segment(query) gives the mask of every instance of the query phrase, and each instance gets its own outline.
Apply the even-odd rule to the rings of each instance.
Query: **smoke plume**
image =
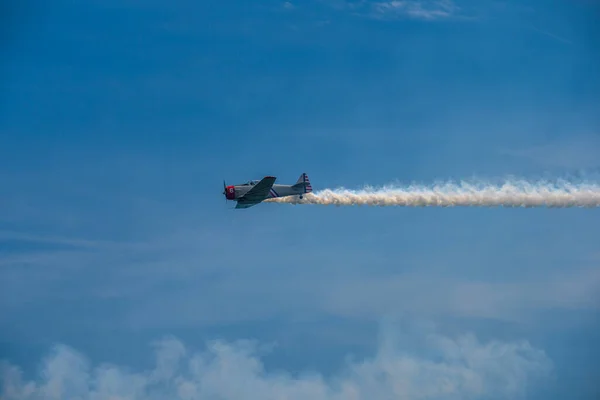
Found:
[[[393,206],[416,207],[432,206],[437,207],[467,206],[476,207],[600,207],[600,183],[577,183],[561,180],[553,183],[546,181],[530,182],[522,180],[509,180],[497,185],[488,183],[450,182],[430,185],[386,186],[379,188],[368,187],[361,190],[335,189],[328,189],[304,195],[303,199],[293,196],[270,199],[265,201],[278,203],[347,206],[359,205],[374,206]]]

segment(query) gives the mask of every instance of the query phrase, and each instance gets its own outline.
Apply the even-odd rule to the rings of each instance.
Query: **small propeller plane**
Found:
[[[224,186],[224,194],[227,200],[232,200],[237,201],[236,208],[248,208],[258,204],[267,199],[272,198],[291,196],[298,196],[301,200],[304,194],[312,192],[312,187],[306,173],[303,173],[294,185],[284,185],[274,184],[276,177],[271,176],[267,176],[260,180],[252,180],[240,185],[226,185],[225,181],[223,182]]]

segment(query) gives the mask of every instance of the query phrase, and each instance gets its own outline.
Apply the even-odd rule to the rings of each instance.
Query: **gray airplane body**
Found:
[[[224,194],[227,200],[233,200],[238,202],[235,208],[248,208],[260,203],[265,200],[271,198],[291,196],[299,196],[301,199],[304,194],[312,192],[312,187],[306,173],[303,173],[294,185],[288,185],[274,184],[276,178],[272,176],[267,176],[260,180],[252,180],[240,185],[231,185],[227,186],[224,181]]]

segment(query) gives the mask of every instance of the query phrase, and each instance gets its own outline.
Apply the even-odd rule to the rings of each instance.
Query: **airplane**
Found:
[[[235,209],[244,208],[248,208],[258,204],[267,199],[280,197],[293,196],[298,196],[301,200],[304,194],[312,192],[312,187],[306,173],[303,173],[294,185],[286,185],[274,184],[276,177],[271,176],[267,176],[260,180],[251,180],[243,184],[237,185],[226,185],[225,181],[223,182],[224,188],[224,194],[227,200],[232,200],[237,201]]]

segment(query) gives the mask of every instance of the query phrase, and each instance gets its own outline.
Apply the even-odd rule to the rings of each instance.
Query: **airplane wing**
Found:
[[[235,207],[237,209],[243,209],[251,207],[260,203],[261,202],[251,202],[253,203],[245,202],[241,202],[239,200]]]
[[[247,208],[257,204],[261,202],[267,198],[268,194],[276,179],[277,178],[269,176],[264,178],[251,189],[244,195],[238,199],[238,204],[237,202],[236,208]]]

